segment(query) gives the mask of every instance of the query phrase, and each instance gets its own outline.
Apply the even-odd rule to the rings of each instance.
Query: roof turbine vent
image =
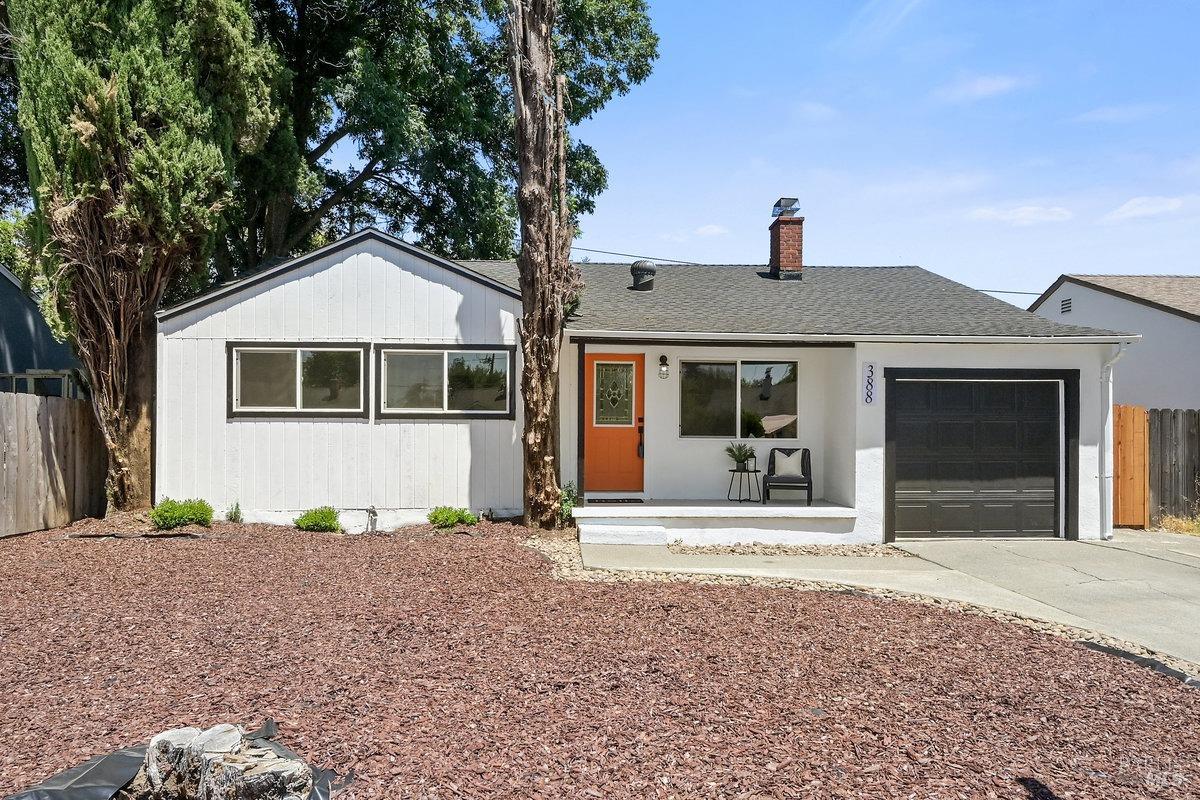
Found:
[[[655,263],[649,260],[644,259],[633,262],[630,269],[633,280],[633,285],[631,288],[636,291],[651,291],[653,288],[653,284],[657,268]]]

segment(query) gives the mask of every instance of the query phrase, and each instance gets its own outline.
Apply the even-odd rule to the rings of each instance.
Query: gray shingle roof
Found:
[[[577,316],[568,323],[569,329],[663,332],[829,335],[994,336],[1032,337],[1105,336],[1113,332],[1055,322],[1036,315],[916,266],[875,267],[805,266],[803,280],[781,281],[770,278],[762,265],[659,265],[652,292],[632,292],[629,264],[583,263],[584,292]],[[464,261],[460,264],[512,287],[518,286],[514,261]]]
[[[1066,279],[1104,291],[1124,296],[1196,319],[1200,319],[1200,275],[1127,275],[1068,274],[1063,276],[1055,285],[1054,289]],[[1036,301],[1034,309],[1048,296],[1049,292]]]

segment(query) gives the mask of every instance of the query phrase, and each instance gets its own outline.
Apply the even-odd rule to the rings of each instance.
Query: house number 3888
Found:
[[[877,373],[877,368],[875,364],[865,362],[862,366],[862,402],[867,405],[871,405],[875,403]]]

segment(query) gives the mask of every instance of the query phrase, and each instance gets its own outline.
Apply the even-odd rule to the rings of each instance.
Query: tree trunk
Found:
[[[109,459],[106,483],[113,507],[117,510],[130,510],[150,507],[153,501],[151,492],[152,470],[152,419],[155,384],[155,365],[156,347],[154,318],[151,314],[144,320],[135,340],[130,342],[128,354],[129,364],[123,409],[100,409],[93,396],[93,404],[98,417],[103,413],[109,421],[104,434],[109,446]]]
[[[529,527],[552,528],[560,526],[561,497],[556,459],[559,362],[566,305],[578,290],[578,273],[568,259],[574,228],[567,200],[564,98],[566,80],[557,73],[552,44],[558,4],[553,0],[509,0],[508,33],[519,173],[517,203],[520,216],[521,248],[517,259],[522,297],[522,315],[519,326],[523,359],[521,384],[524,416],[524,520]]]

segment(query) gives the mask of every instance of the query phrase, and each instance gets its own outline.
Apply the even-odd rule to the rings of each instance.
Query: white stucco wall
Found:
[[[795,541],[827,541],[826,533],[845,541],[882,541],[884,537],[885,469],[884,461],[886,390],[883,371],[888,368],[1036,369],[1079,370],[1080,409],[1078,459],[1079,538],[1094,539],[1103,537],[1101,440],[1111,441],[1111,415],[1101,399],[1100,368],[1116,347],[1108,344],[901,344],[860,342],[853,348],[738,349],[647,345],[624,348],[608,345],[588,345],[588,352],[645,352],[649,378],[647,382],[646,498],[654,500],[691,499],[724,500],[727,484],[725,440],[685,439],[678,436],[678,363],[681,358],[775,358],[799,360],[801,420],[798,440],[779,444],[804,446],[812,449],[816,498],[854,508],[853,526],[848,531],[840,521],[825,521],[824,529],[797,528]],[[566,480],[576,481],[576,349],[573,344],[564,351],[562,410],[563,473]],[[873,363],[879,368],[875,403],[864,405],[860,393],[862,363]],[[667,355],[671,365],[671,379],[663,381],[652,376],[661,354]],[[759,441],[760,465],[771,442]]]
[[[515,344],[519,300],[378,241],[367,240],[222,299],[161,322],[158,337],[155,486],[157,498],[204,497],[220,514],[236,500],[249,520],[289,521],[301,510],[327,504],[340,509],[378,508],[381,526],[423,518],[430,506],[449,505],[516,514],[521,507],[520,406],[516,419],[424,420],[340,418],[226,418],[226,341],[403,344]],[[366,513],[351,510],[342,519],[351,527],[364,523]],[[368,359],[369,400],[374,406],[374,357]],[[519,380],[519,363],[513,365],[512,380]]]
[[[587,344],[587,353],[645,353],[647,377],[645,391],[645,490],[641,496],[648,500],[726,499],[731,463],[723,451],[731,437],[692,438],[679,436],[679,365],[681,360],[793,360],[798,362],[799,414],[797,438],[745,440],[757,450],[759,468],[765,471],[770,447],[807,447],[811,451],[815,497],[849,505],[854,492],[852,463],[854,418],[848,402],[853,395],[853,379],[847,377],[853,367],[853,348],[752,348]],[[569,343],[564,349],[562,366],[561,433],[564,481],[577,482],[577,347]],[[660,355],[666,355],[671,366],[668,380],[656,377]],[[799,493],[772,492],[772,498],[799,497]]]
[[[1036,314],[1059,322],[1097,327],[1127,333],[1141,334],[1142,338],[1131,346],[1114,368],[1114,395],[1116,403],[1143,406],[1149,408],[1200,408],[1200,323],[1169,313],[1067,281],[1038,308]],[[1072,310],[1066,314],[1060,312],[1060,302],[1066,298],[1072,299]]]
[[[884,527],[885,469],[884,461],[886,389],[882,374],[886,368],[1043,369],[1078,369],[1080,398],[1078,465],[1079,539],[1102,539],[1101,482],[1104,473],[1100,461],[1100,440],[1112,442],[1111,409],[1101,402],[1100,374],[1103,363],[1115,350],[1115,345],[1063,344],[882,344],[860,343],[857,348],[858,363],[876,363],[881,375],[877,403],[866,407],[859,397],[856,430],[857,517],[855,531],[882,539]],[[1110,452],[1108,473],[1112,474]]]

